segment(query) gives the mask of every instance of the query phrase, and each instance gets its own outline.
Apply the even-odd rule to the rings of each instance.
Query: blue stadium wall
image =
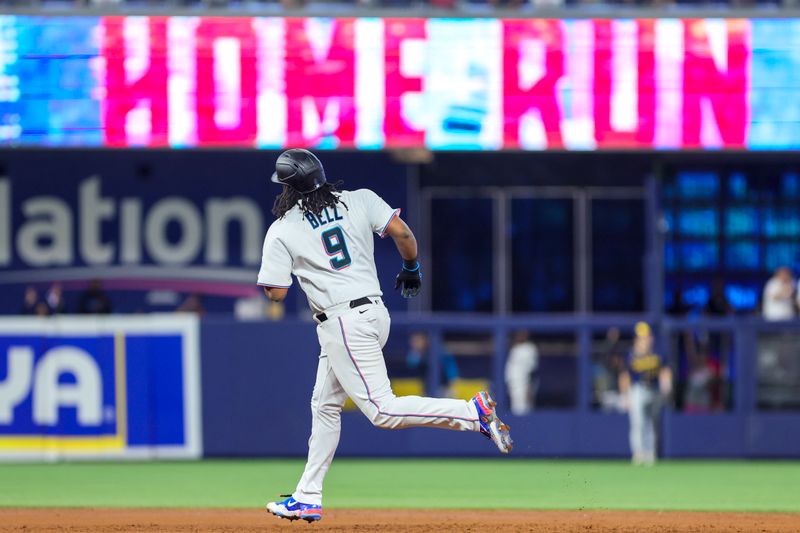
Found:
[[[115,214],[102,221],[99,242],[109,244],[125,231],[120,222],[125,200],[134,200],[146,217],[167,197],[185,212],[197,211],[203,223],[209,197],[252,199],[263,218],[255,247],[257,259],[276,189],[267,181],[277,153],[245,151],[117,151],[7,150],[0,153],[0,215],[0,315],[17,313],[26,283],[45,287],[54,278],[83,283],[112,269],[121,272],[116,282],[170,287],[179,282],[188,292],[195,284],[218,285],[219,291],[253,291],[257,266],[243,261],[242,232],[232,225],[226,241],[229,253],[221,272],[210,267],[205,239],[187,265],[162,265],[148,255],[149,248],[130,235],[142,254],[117,250],[103,260],[103,249],[80,249],[81,192],[113,202]],[[279,322],[236,322],[222,305],[209,300],[211,314],[200,323],[200,351],[203,455],[210,456],[304,456],[310,425],[310,400],[318,349],[313,323],[293,317]],[[660,155],[596,156],[589,154],[437,154],[434,163],[417,168],[398,163],[388,153],[331,153],[324,158],[331,179],[345,179],[347,188],[371,187],[397,207],[415,207],[406,189],[416,174],[420,185],[501,184],[553,184],[589,185],[640,184],[658,161],[681,159],[677,154]],[[419,328],[489,329],[501,340],[513,328],[549,328],[573,332],[578,339],[575,376],[577,401],[573,409],[538,410],[527,418],[510,418],[516,441],[515,456],[594,457],[627,455],[627,419],[622,415],[606,415],[590,410],[590,344],[593,333],[614,325],[628,327],[644,316],[615,317],[613,325],[590,317],[523,316],[508,318],[487,315],[450,317],[435,315],[405,316],[405,302],[392,291],[385,296],[396,326]],[[759,412],[755,406],[756,373],[752,332],[759,326],[744,319],[723,326],[743,339],[737,352],[736,401],[732,411],[697,416],[667,411],[662,422],[663,454],[672,457],[800,457],[800,412]],[[414,429],[393,432],[375,429],[359,412],[344,413],[340,455],[492,455],[496,452],[480,437],[439,430]],[[20,253],[19,245],[29,239],[37,218],[37,207],[68,213],[67,242],[54,254]],[[376,260],[383,287],[391,287],[397,265],[396,252],[391,242],[376,243]],[[492,386],[503,398],[502,367],[507,347],[499,340],[492,364]],[[120,289],[114,302],[135,311],[142,295]],[[165,233],[154,237],[164,243],[180,242],[168,224],[152,224]],[[287,312],[292,317],[303,310],[302,298],[295,289]],[[403,332],[397,328],[390,342],[404,344]],[[744,160],[745,156],[728,154],[723,157]],[[688,160],[715,158],[695,155]],[[150,267],[159,267],[154,279]],[[172,277],[160,274],[172,268]]]
[[[311,421],[310,400],[319,350],[313,322],[293,319],[275,323],[246,323],[224,318],[209,318],[202,321],[201,334],[203,437],[204,455],[211,457],[242,456],[302,456],[306,453]],[[758,412],[753,403],[756,377],[754,358],[740,354],[741,370],[734,385],[739,392],[733,411],[710,414],[686,414],[665,410],[661,426],[663,455],[669,457],[800,457],[800,412]],[[628,453],[626,415],[593,412],[586,402],[573,409],[536,411],[528,416],[504,418],[512,428],[515,441],[514,456],[557,457],[626,457]],[[464,434],[447,430],[419,428],[391,431],[375,428],[360,412],[344,412],[342,434],[337,454],[344,456],[494,456],[497,450],[478,434]],[[497,331],[504,333],[526,322],[536,323],[532,318],[477,320],[483,323],[491,322]],[[502,391],[504,386],[497,378],[502,375],[503,358],[501,354],[494,364],[493,389]],[[438,327],[435,320],[397,318],[400,324],[415,323],[419,328]],[[579,374],[588,372],[589,358],[578,355]],[[731,326],[745,332],[754,325],[746,321]],[[578,319],[580,329],[593,327],[591,323]],[[464,319],[462,324],[468,328],[475,319]],[[501,411],[507,411],[507,403],[501,402]]]

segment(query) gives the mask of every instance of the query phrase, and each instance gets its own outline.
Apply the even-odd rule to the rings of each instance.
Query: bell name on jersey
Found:
[[[343,220],[343,216],[340,213],[337,205],[332,207],[325,207],[322,212],[318,215],[308,212],[304,215],[306,219],[311,226],[312,229],[317,229],[333,222]]]

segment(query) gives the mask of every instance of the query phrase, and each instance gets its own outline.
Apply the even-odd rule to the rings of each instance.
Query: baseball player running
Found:
[[[327,182],[322,164],[310,151],[292,148],[279,156],[272,180],[284,186],[274,205],[273,213],[277,218],[266,234],[258,282],[272,301],[283,301],[292,282],[292,274],[297,278],[311,305],[321,349],[315,383],[311,400],[312,424],[307,463],[294,493],[283,501],[267,503],[267,510],[274,515],[292,520],[303,519],[310,522],[322,519],[322,486],[339,441],[341,409],[348,395],[376,427],[391,429],[426,426],[463,431],[479,431],[494,442],[502,453],[507,453],[513,448],[508,426],[502,423],[495,413],[495,403],[487,391],[478,392],[470,401],[412,396],[396,397],[392,391],[382,352],[389,333],[390,317],[383,303],[373,255],[374,245],[372,233],[392,237],[403,260],[395,286],[405,298],[415,297],[421,289],[421,274],[415,236],[400,217],[400,209],[393,209],[371,190],[338,191],[335,185]]]

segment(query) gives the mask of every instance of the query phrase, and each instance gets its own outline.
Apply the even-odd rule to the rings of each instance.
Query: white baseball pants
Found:
[[[630,389],[629,419],[630,423],[629,439],[632,455],[634,459],[649,461],[655,460],[656,454],[656,425],[658,414],[657,391],[652,387],[646,386],[635,382]]]
[[[519,416],[527,414],[531,411],[530,393],[531,385],[529,376],[526,373],[523,380],[507,380],[507,389],[510,400],[510,410],[512,414]]]
[[[377,303],[346,310],[341,314],[330,317],[316,328],[321,348],[316,379],[311,401],[312,427],[307,461],[304,472],[293,495],[296,500],[304,503],[321,505],[323,481],[334,456],[339,441],[341,426],[341,410],[348,395],[376,427],[391,429],[421,426],[431,426],[463,431],[479,431],[478,413],[472,402],[463,400],[430,398],[415,396],[396,397],[392,392],[382,351],[389,334],[390,324],[389,313],[379,298],[370,298]]]

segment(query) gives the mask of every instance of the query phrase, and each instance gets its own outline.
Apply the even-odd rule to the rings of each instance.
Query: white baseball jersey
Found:
[[[773,321],[790,320],[794,318],[795,312],[791,294],[782,295],[785,290],[785,283],[776,277],[772,277],[765,286],[763,293],[763,317],[767,320]],[[792,293],[794,290],[794,282],[789,280],[788,284],[792,286]]]
[[[297,278],[315,314],[333,306],[367,296],[382,296],[375,266],[373,232],[383,237],[391,220],[400,213],[400,209],[394,209],[371,190],[362,189],[354,191],[341,191],[339,204],[324,209],[319,215],[303,214],[298,204],[270,226],[264,241],[261,267],[258,276],[258,285],[269,287],[288,288],[292,283],[291,274]]]

